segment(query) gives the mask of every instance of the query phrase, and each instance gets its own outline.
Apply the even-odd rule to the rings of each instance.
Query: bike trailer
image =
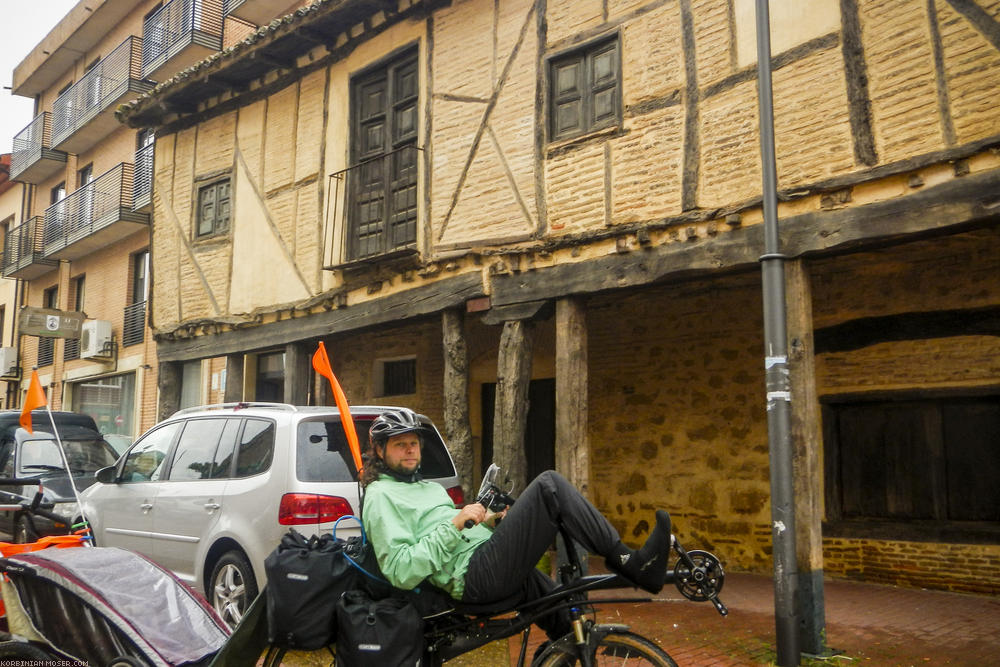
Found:
[[[59,656],[92,665],[106,665],[116,657],[126,658],[120,663],[167,667],[207,664],[227,641],[230,632],[203,598],[167,571],[140,555],[123,549],[93,547],[36,551],[0,559],[0,570],[4,575],[1,586],[10,633],[50,648]]]

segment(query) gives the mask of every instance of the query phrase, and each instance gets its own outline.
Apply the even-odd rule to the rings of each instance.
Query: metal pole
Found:
[[[769,436],[771,500],[777,663],[780,667],[799,666],[800,658],[798,618],[796,606],[798,579],[796,555],[793,462],[790,434],[790,385],[787,355],[786,309],[784,275],[785,255],[781,254],[777,220],[776,170],[771,65],[769,0],[756,0],[756,22],[759,106],[765,248],[765,254],[761,257],[762,275],[768,432]]]

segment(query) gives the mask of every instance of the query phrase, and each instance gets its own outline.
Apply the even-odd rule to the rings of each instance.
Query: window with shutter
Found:
[[[222,233],[228,231],[231,208],[230,198],[231,184],[228,179],[200,187],[198,197],[198,207],[197,236],[200,237]]]
[[[362,73],[351,82],[351,137],[352,165],[348,178],[348,254],[351,259],[359,259],[413,246],[416,241],[417,197],[417,148],[419,79],[417,54],[415,49],[375,69]]]
[[[570,138],[608,127],[620,125],[622,114],[619,39],[616,37],[600,41],[552,59],[549,64],[550,126],[550,141]]]

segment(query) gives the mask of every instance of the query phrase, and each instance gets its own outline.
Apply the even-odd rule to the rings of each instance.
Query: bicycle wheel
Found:
[[[636,667],[644,665],[660,667],[678,667],[673,659],[657,645],[650,640],[631,632],[615,631],[607,634],[600,640],[594,653],[591,658],[594,666],[612,665],[624,667]],[[536,664],[540,667],[567,667],[579,664],[571,638],[564,638],[552,644],[540,657]]]

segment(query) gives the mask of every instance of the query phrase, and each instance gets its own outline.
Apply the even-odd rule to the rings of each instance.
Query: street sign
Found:
[[[19,311],[18,325],[19,333],[43,337],[76,339],[80,337],[82,325],[85,319],[85,314],[81,312],[24,306]]]

